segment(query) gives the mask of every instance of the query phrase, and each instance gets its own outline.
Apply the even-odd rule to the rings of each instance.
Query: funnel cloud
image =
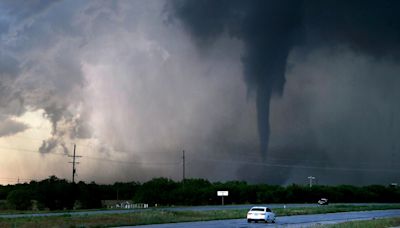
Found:
[[[322,46],[347,45],[355,51],[384,58],[398,55],[400,18],[395,11],[400,8],[400,4],[396,1],[386,1],[380,4],[375,1],[281,1],[226,1],[222,0],[216,1],[203,0],[203,1],[178,0],[173,2],[172,9],[176,17],[182,21],[190,34],[200,43],[208,43],[223,33],[226,33],[243,41],[245,48],[242,59],[243,65],[244,79],[250,92],[254,92],[257,106],[258,122],[258,129],[260,141],[260,152],[264,158],[267,153],[270,135],[269,116],[271,95],[276,94],[281,95],[284,89],[286,68],[289,53],[297,46],[307,46],[307,50]]]
[[[19,160],[21,169],[12,171],[13,164],[0,165],[0,173],[33,173],[31,178],[53,174],[69,178],[70,168],[62,156],[58,160],[51,155],[69,155],[73,144],[77,144],[77,152],[83,165],[78,167],[79,179],[106,182],[137,180],[141,181],[160,176],[181,179],[182,150],[186,151],[187,177],[215,180],[241,180],[282,184],[306,182],[309,175],[316,176],[320,184],[334,184],[339,183],[362,184],[398,182],[400,119],[399,97],[400,5],[399,1],[267,0],[240,1],[236,0],[63,1],[15,1],[0,2],[0,153],[11,163]],[[28,150],[38,152],[37,163],[22,154]],[[21,146],[10,152],[10,144]]]

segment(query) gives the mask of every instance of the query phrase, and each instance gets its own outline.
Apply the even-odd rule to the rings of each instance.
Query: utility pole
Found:
[[[312,183],[315,178],[314,176],[310,176],[308,177],[309,181],[309,187],[311,188],[312,187]]]
[[[185,179],[185,152],[183,149],[182,156],[182,181],[186,180]]]
[[[79,158],[83,156],[76,156],[76,144],[74,144],[73,156],[68,155],[70,156],[67,157],[72,157],[73,159],[73,161],[68,163],[72,163],[72,182],[75,183],[76,168],[75,167],[76,164],[79,164],[79,162],[76,162],[76,158]]]

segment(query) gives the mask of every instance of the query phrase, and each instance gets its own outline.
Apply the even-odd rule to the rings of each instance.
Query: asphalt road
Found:
[[[0,214],[0,218],[7,218],[28,217],[53,216],[70,215],[74,216],[85,215],[108,214],[118,214],[138,212],[150,209],[119,209],[121,210],[101,210],[85,211],[63,212],[41,213],[36,213],[14,214]],[[256,205],[250,204],[252,205],[231,205],[219,206],[215,205],[211,206],[202,206],[180,207],[176,207],[154,208],[150,208],[152,209],[159,210],[182,211],[198,211],[219,210],[223,210],[246,209],[250,209],[251,207]],[[286,206],[287,208],[304,207],[314,207],[318,204],[287,204]],[[275,208],[283,208],[284,206],[283,204],[272,204],[268,207]]]
[[[69,215],[74,216],[86,215],[107,214],[121,214],[126,213],[139,212],[145,210],[150,210],[148,209],[121,209],[119,210],[101,210],[83,211],[63,212],[41,213],[35,213],[13,214],[0,214],[0,218],[7,218],[30,217],[34,217],[55,216]],[[231,205],[219,206],[215,205],[211,206],[203,206],[181,207],[154,208],[150,209],[155,209],[175,211],[197,211],[220,210],[224,210],[245,209],[249,209],[253,206],[258,206],[253,204],[249,204],[247,205]],[[276,208],[282,208],[286,205],[286,208],[307,207],[317,207],[317,204],[268,204],[267,206],[273,209]],[[379,205],[381,204],[361,203],[356,204],[344,204],[347,205]],[[265,206],[264,204],[259,206]]]
[[[368,220],[378,218],[396,217],[400,217],[400,208],[395,210],[386,210],[354,212],[331,213],[327,214],[305,215],[291,216],[287,216],[277,217],[275,224],[255,223],[247,223],[246,219],[223,220],[200,222],[177,223],[171,224],[150,225],[140,226],[133,226],[136,228],[140,227],[143,228],[188,228],[186,227],[195,228],[212,228],[219,227],[236,228],[259,227],[288,227],[292,228],[303,227],[309,227],[320,224],[331,224],[344,222],[358,220]]]

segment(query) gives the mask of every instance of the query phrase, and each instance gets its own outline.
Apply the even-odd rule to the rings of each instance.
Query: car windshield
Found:
[[[265,211],[265,209],[263,208],[252,208],[251,211]]]

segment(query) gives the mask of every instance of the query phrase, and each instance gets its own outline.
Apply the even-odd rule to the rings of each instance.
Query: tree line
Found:
[[[262,184],[249,184],[243,181],[213,182],[203,179],[186,179],[182,181],[176,181],[165,178],[155,178],[144,183],[134,182],[108,184],[84,183],[86,182],[71,183],[66,180],[52,176],[41,181],[32,181],[28,183],[12,185],[0,186],[0,209],[33,210],[52,210],[91,209],[104,207],[102,200],[131,200],[136,203],[146,203],[152,206],[193,205],[214,205],[221,204],[221,198],[217,195],[217,191],[229,191],[229,196],[224,198],[225,204],[259,204],[282,203],[315,203],[321,198],[328,198],[330,202],[339,203],[366,203],[370,202],[383,203],[400,203],[400,188],[393,186],[374,185],[366,186],[353,186],[349,185],[329,186],[315,185],[310,188],[308,185],[300,185],[294,184],[285,186]]]

